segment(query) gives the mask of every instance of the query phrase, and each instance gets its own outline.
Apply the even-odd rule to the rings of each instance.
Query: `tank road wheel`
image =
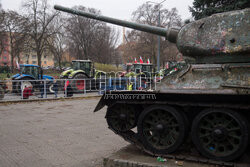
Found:
[[[75,90],[80,91],[84,91],[82,90],[87,89],[86,79],[85,81],[85,79],[89,78],[85,75],[80,73],[81,74],[76,74],[73,79],[77,79],[73,81],[74,84],[73,85]],[[79,80],[82,79],[84,80]]]
[[[184,120],[183,115],[174,108],[169,106],[151,106],[146,108],[143,112],[139,117],[138,124],[137,123],[138,131],[139,135],[144,147],[153,153],[158,154],[167,154],[176,151],[183,142],[186,135],[187,126],[185,124],[186,121]]]
[[[231,161],[241,156],[244,152],[247,147],[248,141],[248,135],[249,131],[248,127],[247,122],[241,115],[231,110],[215,109],[207,109],[197,115],[193,122],[192,129],[192,139],[197,148],[200,153],[209,158],[216,160],[227,161]]]
[[[136,107],[132,105],[121,104],[117,104],[109,108],[108,109],[106,115],[106,119],[109,126],[110,127],[113,129],[118,132],[125,132],[135,127],[137,122],[137,111]]]

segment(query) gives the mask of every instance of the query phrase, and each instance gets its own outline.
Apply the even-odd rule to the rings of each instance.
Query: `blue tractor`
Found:
[[[17,93],[21,93],[21,91],[23,91],[25,87],[31,87],[33,92],[35,88],[40,88],[41,86],[44,82],[41,83],[41,80],[46,80],[46,88],[48,91],[48,92],[52,93],[53,91],[52,86],[53,88],[53,82],[54,78],[50,76],[44,75],[43,76],[43,72],[42,68],[36,65],[28,64],[20,64],[20,73],[18,73],[14,75],[11,77],[13,82],[12,83],[12,92]]]

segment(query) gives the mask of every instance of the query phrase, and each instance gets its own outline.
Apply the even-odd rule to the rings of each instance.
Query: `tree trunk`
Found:
[[[41,59],[42,55],[40,51],[37,51],[37,54],[38,66],[41,67]]]
[[[14,73],[14,61],[13,63],[14,59],[14,57],[11,53],[11,73]]]

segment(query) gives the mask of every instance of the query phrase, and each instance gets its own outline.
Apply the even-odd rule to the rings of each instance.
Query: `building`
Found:
[[[63,53],[62,58],[62,62],[72,62],[72,60],[76,60],[76,58],[70,55],[69,49],[68,49]]]
[[[0,54],[0,66],[11,66],[11,57],[9,53],[10,49],[9,40],[8,36],[0,36],[5,39],[0,39],[3,41],[1,41],[3,44],[4,45],[2,49],[1,48],[2,52]]]
[[[11,49],[10,44],[10,39],[8,34],[7,32],[4,41],[3,39],[4,46],[2,51],[0,55],[0,66],[11,66],[11,57],[10,53]],[[38,65],[37,56],[35,51],[31,49],[27,48],[25,52],[24,50],[19,56],[20,57],[19,61],[19,64],[31,64]],[[48,52],[50,51],[45,51],[41,59],[41,66],[44,67],[50,66],[54,66],[54,59],[52,53]],[[16,66],[16,58],[12,61],[14,62],[14,66]]]
[[[38,65],[37,55],[36,52],[32,51],[25,51],[27,52],[23,52],[20,57],[20,63],[25,64],[31,64]],[[41,62],[41,66],[43,67],[52,66],[53,68],[54,64],[54,58],[52,54],[48,52],[46,52],[42,55]]]

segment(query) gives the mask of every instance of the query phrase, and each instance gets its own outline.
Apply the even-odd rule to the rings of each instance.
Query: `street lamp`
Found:
[[[158,49],[157,64],[157,70],[159,73],[160,69],[160,44],[161,46],[160,38],[161,38],[158,34]],[[148,3],[152,3],[157,4],[159,12],[158,17],[158,24],[159,28],[161,24],[160,15],[160,5],[167,0],[163,0],[162,2],[158,3],[150,1],[145,2]]]

